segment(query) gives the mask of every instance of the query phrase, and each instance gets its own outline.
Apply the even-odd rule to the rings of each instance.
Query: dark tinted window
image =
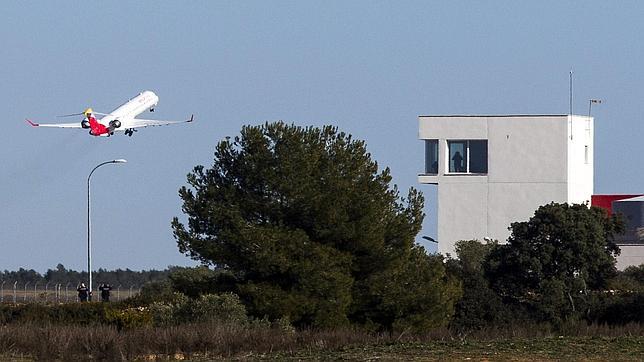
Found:
[[[425,174],[438,174],[438,140],[425,140]]]
[[[469,171],[471,173],[488,173],[488,159],[487,144],[487,140],[468,140],[469,146],[469,158],[470,156]]]

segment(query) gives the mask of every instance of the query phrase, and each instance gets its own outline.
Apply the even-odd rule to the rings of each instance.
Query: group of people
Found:
[[[91,301],[92,291],[88,289],[84,283],[81,283],[77,289],[78,295],[80,302],[84,302]],[[110,296],[110,292],[112,288],[108,283],[102,283],[99,287],[101,294],[101,302],[109,302]]]

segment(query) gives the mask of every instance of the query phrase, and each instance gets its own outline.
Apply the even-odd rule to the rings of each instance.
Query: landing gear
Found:
[[[133,133],[137,131],[136,129],[130,128],[125,130],[125,135],[129,136],[130,138],[133,134]]]
[[[149,110],[150,112],[154,112],[155,109],[154,108],[150,108]]]

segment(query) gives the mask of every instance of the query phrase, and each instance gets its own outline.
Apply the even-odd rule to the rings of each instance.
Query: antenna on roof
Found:
[[[572,141],[573,137],[573,127],[572,123],[573,109],[573,73],[572,66],[569,73],[569,105],[570,125],[570,138]]]
[[[572,67],[569,73],[569,115],[571,115],[572,117],[573,111],[573,72]]]

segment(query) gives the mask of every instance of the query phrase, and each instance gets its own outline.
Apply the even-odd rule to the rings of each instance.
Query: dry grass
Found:
[[[377,335],[347,331],[327,331],[323,332],[305,331],[297,333],[285,332],[267,327],[244,327],[232,325],[184,325],[172,327],[132,329],[119,332],[116,328],[102,325],[90,326],[41,326],[30,324],[28,325],[11,325],[0,327],[0,355],[18,356],[27,354],[38,360],[45,359],[115,359],[130,360],[147,356],[172,356],[176,354],[191,356],[196,355],[218,357],[230,357],[245,354],[264,354],[276,351],[292,353],[303,349],[335,348],[349,344],[364,343],[372,343],[379,340]]]
[[[484,355],[486,349],[508,350],[512,354],[514,346],[521,346],[521,356],[530,355],[530,346],[551,353],[578,353],[566,351],[566,346],[583,345],[588,342],[606,344],[624,343],[623,354],[615,357],[644,356],[644,329],[639,324],[615,328],[600,326],[580,327],[567,338],[547,332],[544,328],[529,328],[525,327],[483,331],[464,336],[454,335],[446,329],[436,330],[426,335],[392,334],[380,334],[348,329],[321,331],[306,330],[295,332],[262,326],[244,327],[232,325],[205,324],[158,328],[146,328],[118,331],[112,326],[48,326],[11,324],[0,328],[0,359],[15,359],[26,356],[38,360],[85,360],[89,359],[116,360],[191,358],[195,359],[246,358],[345,359],[359,359],[370,356],[377,357],[413,359],[417,357],[442,358],[460,358],[461,354]],[[581,355],[577,358],[584,359],[588,355]]]

